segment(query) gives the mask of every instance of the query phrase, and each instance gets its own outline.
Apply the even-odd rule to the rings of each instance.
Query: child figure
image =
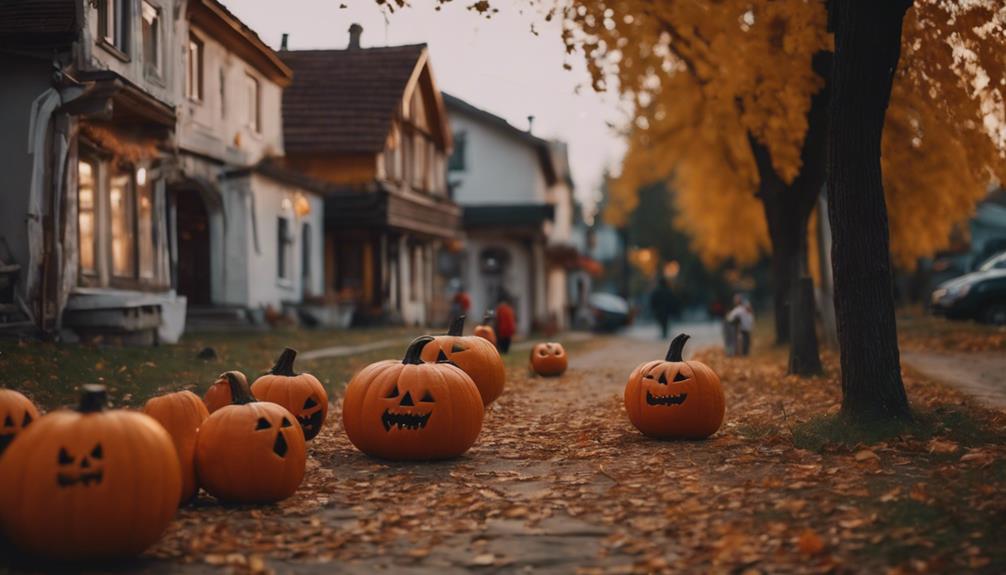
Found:
[[[736,355],[745,356],[749,355],[750,349],[751,332],[753,329],[754,317],[751,303],[737,293],[734,297],[734,306],[728,314],[726,318],[726,322],[734,326],[737,331],[737,339],[735,347]]]

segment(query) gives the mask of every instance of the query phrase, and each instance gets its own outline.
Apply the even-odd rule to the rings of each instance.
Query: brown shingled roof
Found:
[[[77,32],[76,9],[74,0],[5,0],[0,3],[0,45],[23,43],[33,45],[70,42]]]
[[[279,55],[294,72],[293,84],[285,90],[283,97],[284,145],[287,153],[333,152],[338,153],[376,153],[383,149],[396,109],[403,99],[405,88],[426,48],[424,44],[390,47],[336,50],[280,51]]]

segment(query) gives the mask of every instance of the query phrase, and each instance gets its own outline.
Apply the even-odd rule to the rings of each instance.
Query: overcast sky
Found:
[[[472,2],[454,1],[435,11],[435,0],[412,0],[412,6],[391,14],[370,0],[222,0],[227,6],[277,50],[283,32],[290,33],[289,49],[346,48],[349,24],[356,22],[363,26],[362,46],[366,47],[420,43],[428,43],[434,76],[442,90],[507,119],[511,124],[526,130],[529,115],[535,115],[533,131],[538,136],[568,141],[578,198],[588,198],[595,194],[605,167],[617,167],[625,146],[607,124],[621,125],[625,122],[614,94],[600,95],[591,90],[581,55],[565,56],[557,22],[547,23],[535,12],[519,13],[526,3],[516,0],[492,2],[501,11],[489,20],[465,8]],[[571,72],[563,69],[564,61],[574,66]],[[531,33],[532,23],[539,35]]]

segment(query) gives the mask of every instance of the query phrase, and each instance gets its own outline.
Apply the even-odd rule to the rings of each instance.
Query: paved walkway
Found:
[[[904,351],[901,355],[903,362],[923,375],[956,388],[972,396],[985,405],[1002,410],[1006,410],[1006,354],[994,352],[968,352]]]

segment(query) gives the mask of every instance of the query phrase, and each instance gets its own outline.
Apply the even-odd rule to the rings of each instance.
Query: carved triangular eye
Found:
[[[281,424],[281,427],[289,427],[292,425],[288,418],[284,417],[283,416]]]
[[[436,361],[439,362],[445,362],[449,361],[449,359],[446,355],[443,350],[440,350],[437,357]]]
[[[74,459],[66,450],[65,448],[61,448],[58,455],[58,461],[59,465],[68,465],[73,463]]]
[[[270,422],[264,417],[259,417],[255,430],[261,430],[271,428]]]
[[[420,401],[425,402],[435,402],[435,401],[431,393],[427,390]]]
[[[680,372],[678,372],[673,379],[674,382],[679,382],[688,380],[689,379]]]
[[[4,422],[4,426],[7,427],[12,427],[14,426],[14,422],[12,417],[8,414],[9,415],[5,416]]]
[[[307,409],[315,407],[319,404],[318,403],[314,398],[315,397],[311,396],[305,402],[303,406],[304,409]]]
[[[399,392],[398,388],[396,383],[386,396],[386,398],[394,398],[398,396]]]
[[[29,425],[33,420],[30,414],[26,412],[24,415],[22,422],[22,427],[25,427]]]
[[[651,373],[647,373],[644,377],[644,379],[648,379],[651,380],[655,379],[653,375]]]
[[[460,345],[455,343],[452,347],[452,353],[456,353],[461,352],[466,350],[466,348]]]
[[[96,444],[94,448],[92,449],[91,454],[92,458],[100,460],[103,456],[103,450],[101,444]]]

